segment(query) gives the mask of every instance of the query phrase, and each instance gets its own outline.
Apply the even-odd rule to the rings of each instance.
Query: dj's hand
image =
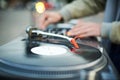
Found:
[[[78,23],[69,31],[68,31],[67,35],[70,36],[76,36],[80,38],[82,38],[92,36],[100,36],[101,24],[89,22],[78,21]]]
[[[40,29],[43,29],[44,30],[49,24],[59,22],[62,18],[62,16],[57,12],[45,12],[41,15],[40,20]]]

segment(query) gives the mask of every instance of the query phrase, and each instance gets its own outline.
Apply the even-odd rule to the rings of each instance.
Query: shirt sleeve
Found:
[[[78,18],[90,15],[95,14],[99,12],[104,10],[105,6],[105,2],[107,1],[103,0],[74,0],[73,2],[69,4],[62,8],[59,12],[62,16],[64,21],[67,21],[73,18]]]
[[[101,29],[101,36],[104,37],[108,38],[113,42],[117,44],[120,44],[120,22],[114,22],[110,23],[103,23]]]

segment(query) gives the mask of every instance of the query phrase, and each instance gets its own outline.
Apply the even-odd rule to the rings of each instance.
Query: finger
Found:
[[[79,25],[80,26],[75,25],[72,29],[67,32],[67,35],[70,36],[74,34],[74,32],[78,31],[79,30],[81,26]]]
[[[90,29],[84,33],[82,33],[76,36],[80,36],[78,37],[81,38],[93,36],[99,36],[97,35],[96,34],[93,30],[92,32],[92,29]]]
[[[85,23],[83,20],[79,19],[77,23],[77,24],[81,24]]]
[[[83,38],[92,36],[92,34],[88,33],[84,33],[86,34],[79,35],[79,38]]]
[[[83,26],[84,25],[76,25],[72,27],[71,30],[71,31],[75,31],[79,29],[79,28]]]
[[[78,35],[77,34],[77,38],[84,38],[92,36],[90,33],[86,33]]]
[[[85,26],[81,26],[81,27],[76,28],[78,29],[71,29],[70,32],[69,30],[67,35],[70,36],[74,36],[79,34],[83,34],[89,31],[90,29],[89,28]]]
[[[44,12],[41,16],[39,22],[40,20],[40,28],[44,28],[45,27],[44,24],[45,23],[47,18],[47,14],[45,13]]]
[[[81,28],[86,24],[82,21],[77,22],[80,24],[77,24],[74,26],[73,27],[70,31],[71,32],[75,32],[79,30],[79,28]]]
[[[52,19],[50,18],[48,18],[44,23],[44,25],[42,26],[46,27],[50,24],[52,23]]]
[[[44,14],[41,14],[40,18],[39,22],[40,20],[40,24],[41,24],[45,21],[46,17],[46,13],[42,13]]]

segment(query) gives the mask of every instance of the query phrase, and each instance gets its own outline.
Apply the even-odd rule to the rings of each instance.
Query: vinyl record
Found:
[[[79,44],[80,48],[78,49],[76,49],[70,46],[68,46],[61,44],[57,44],[41,42],[34,41],[22,40],[22,37],[19,37],[19,38],[7,44],[0,47],[0,53],[1,51],[0,58],[0,71],[4,74],[2,75],[8,74],[9,76],[22,77],[26,78],[47,79],[57,79],[78,77],[79,76],[79,72],[77,71],[84,69],[91,69],[97,65],[98,66],[102,65],[104,64],[100,62],[105,62],[104,56],[102,54],[98,49],[92,47]],[[57,41],[52,41],[55,42]]]

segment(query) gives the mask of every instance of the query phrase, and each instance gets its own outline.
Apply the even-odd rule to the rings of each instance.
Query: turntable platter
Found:
[[[52,76],[54,71],[63,71],[63,72],[67,71],[71,71],[83,69],[92,67],[100,63],[103,59],[104,58],[101,52],[97,49],[89,46],[81,45],[80,44],[80,49],[74,49],[72,50],[67,47],[67,46],[55,44],[46,43],[42,43],[42,42],[36,45],[36,42],[34,48],[32,43],[29,47],[27,46],[26,41],[22,41],[22,37],[19,38],[7,44],[0,47],[0,53],[1,51],[0,58],[0,70],[4,71],[6,69],[5,73],[6,72],[13,74],[14,74],[14,72],[11,72],[9,71],[15,69],[15,75],[16,74],[24,76],[25,75],[19,74],[20,69],[21,70],[27,73],[28,70],[28,74],[33,73],[36,71],[43,72],[43,71],[48,72],[52,71]],[[29,76],[30,78],[30,75],[26,75]],[[61,75],[64,77],[66,76]],[[46,75],[45,73],[44,77]]]
[[[61,66],[65,67],[66,66],[83,65],[88,64],[97,60],[100,58],[101,58],[101,52],[100,54],[99,50],[86,46],[83,46],[82,48],[82,44],[80,49],[77,49],[73,52],[69,50],[69,48],[65,47],[67,46],[52,44],[48,44],[46,43],[39,45],[43,47],[38,47],[37,48],[35,47],[31,49],[33,51],[29,53],[33,55],[33,56],[33,57],[26,56],[30,54],[26,51],[26,48],[25,41],[15,40],[17,41],[14,41],[6,45],[1,47],[0,49],[1,55],[0,53],[0,58],[4,61],[2,62],[7,62],[11,64],[11,65],[14,64],[18,64],[19,62],[19,65],[24,65],[22,64],[29,65],[42,66],[46,67],[44,66],[50,67],[50,66],[52,67]],[[35,54],[34,51],[35,49],[39,48],[39,50],[41,50],[45,53],[40,52]],[[58,51],[54,49],[58,48],[56,47],[59,47]],[[52,55],[50,56],[44,56],[46,55]],[[50,49],[53,49],[53,50],[52,52]],[[55,51],[56,53],[58,55],[55,55]],[[47,50],[48,48],[49,47],[49,51]],[[36,56],[35,58],[34,55],[36,55]],[[43,49],[44,47],[45,49],[45,50]],[[52,53],[54,54],[49,54]],[[37,55],[38,54],[40,55]],[[59,55],[60,54],[62,55]]]

